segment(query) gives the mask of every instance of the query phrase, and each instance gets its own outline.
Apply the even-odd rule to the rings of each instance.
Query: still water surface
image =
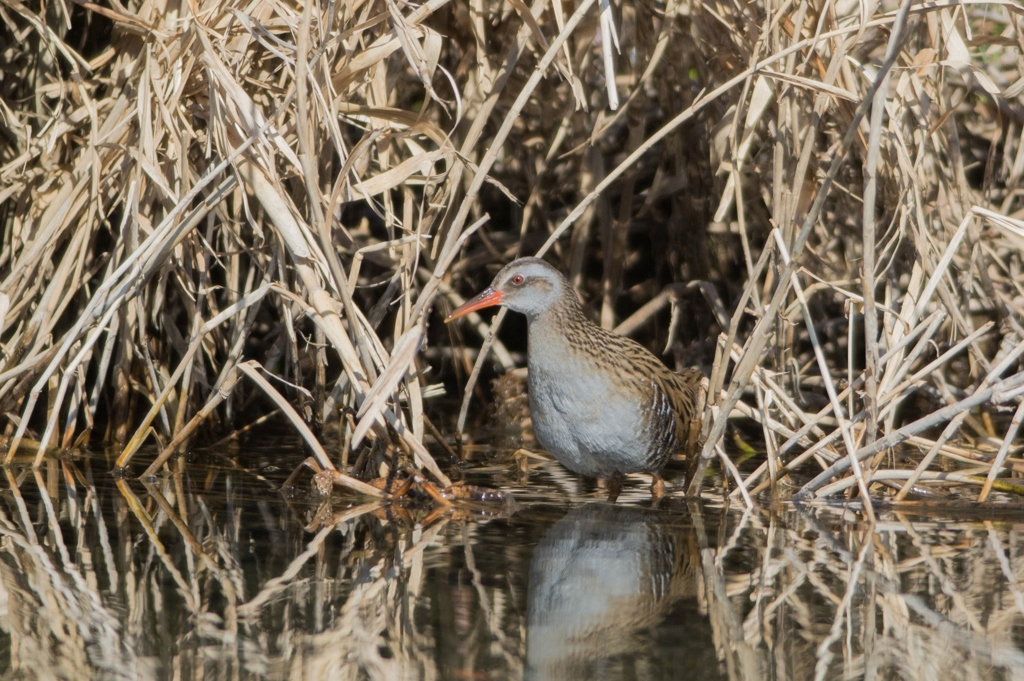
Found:
[[[113,478],[103,455],[49,463],[42,470],[6,469],[0,497],[0,678],[7,679],[665,679],[1024,679],[1024,516],[1019,509],[974,513],[913,507],[882,512],[875,528],[863,524],[855,509],[834,506],[726,508],[715,497],[689,502],[675,497],[655,509],[638,481],[613,505],[554,465],[541,464],[524,479],[501,464],[469,471],[468,481],[511,491],[516,507],[436,513],[428,501],[392,508],[336,495],[328,508],[318,508],[306,494],[281,494],[280,484],[303,456],[300,450],[267,449],[191,462],[180,473],[150,484]]]

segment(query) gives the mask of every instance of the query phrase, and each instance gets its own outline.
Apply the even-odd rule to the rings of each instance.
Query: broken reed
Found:
[[[545,253],[567,271],[605,327],[621,329],[667,345],[677,363],[713,365],[702,464],[718,459],[740,497],[774,487],[792,470],[815,470],[800,496],[837,494],[856,486],[864,498],[973,484],[984,501],[994,489],[1017,490],[996,477],[1021,465],[1011,455],[1022,416],[1021,243],[1019,186],[1024,173],[1021,8],[1013,3],[791,4],[709,2],[536,4],[351,2],[171,5],[160,2],[50,6],[44,16],[21,4],[7,6],[0,89],[6,126],[1,149],[0,424],[8,463],[27,450],[34,461],[92,439],[117,443],[120,467],[154,437],[162,449],[149,474],[204,430],[228,432],[253,418],[253,404],[275,404],[306,440],[321,468],[334,468],[310,424],[339,422],[345,451],[388,440],[443,484],[448,481],[424,446],[428,363],[468,369],[467,400],[486,361],[512,365],[512,355],[495,339],[469,363],[458,339],[437,330],[436,314],[516,254]],[[755,471],[739,471],[720,443],[735,418],[760,423],[768,455]],[[903,443],[922,449],[914,470],[890,465],[893,446]],[[1015,414],[997,430],[985,413],[995,407]],[[483,337],[501,324],[501,314],[489,328],[476,317],[467,328]],[[658,311],[673,308],[669,328]]]

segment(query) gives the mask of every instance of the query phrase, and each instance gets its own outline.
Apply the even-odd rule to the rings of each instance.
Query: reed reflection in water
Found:
[[[250,471],[194,463],[153,484],[113,479],[87,459],[48,461],[43,469],[3,469],[0,482],[0,679],[470,679],[837,679],[1024,679],[1024,529],[1019,508],[970,518],[958,512],[910,506],[879,513],[879,524],[868,527],[851,507],[757,508],[741,513],[673,499],[656,511],[626,492],[618,505],[595,503],[596,495],[573,495],[546,471],[519,488],[503,472],[477,473],[476,481],[514,491],[520,509],[509,518],[467,514],[429,515],[430,509],[395,508],[339,497],[326,515],[305,499],[285,497],[277,489],[292,460],[301,461],[299,450],[289,460],[276,450],[270,455],[245,452]]]

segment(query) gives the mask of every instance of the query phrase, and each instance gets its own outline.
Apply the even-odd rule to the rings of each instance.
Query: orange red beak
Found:
[[[444,319],[446,324],[456,319],[478,310],[501,304],[503,295],[502,291],[497,291],[489,287],[478,295],[455,310]]]

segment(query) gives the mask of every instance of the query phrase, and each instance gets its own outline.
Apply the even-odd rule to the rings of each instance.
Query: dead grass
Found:
[[[303,433],[340,422],[344,444],[389,443],[444,484],[448,480],[425,447],[424,394],[433,394],[420,349],[445,343],[434,310],[490,277],[484,266],[549,249],[590,301],[599,322],[667,344],[677,363],[713,366],[703,465],[719,457],[744,499],[811,465],[819,471],[798,493],[805,498],[856,489],[863,498],[975,483],[982,502],[1014,471],[1015,440],[1024,410],[1021,180],[1024,173],[1021,7],[1011,2],[892,4],[687,2],[561,5],[509,3],[385,2],[54,4],[44,16],[13,0],[0,0],[4,29],[0,153],[0,424],[8,463],[29,444],[35,461],[93,437],[118,444],[125,467],[143,442],[155,437],[168,458],[205,429],[230,432],[273,401]],[[720,444],[735,418],[762,424],[768,457],[755,471],[738,471]],[[909,476],[891,452],[932,435]],[[966,467],[954,452],[965,443],[978,455],[960,476],[938,475]],[[468,397],[490,353],[479,352],[465,393]],[[333,466],[325,451],[310,443],[324,467]]]

